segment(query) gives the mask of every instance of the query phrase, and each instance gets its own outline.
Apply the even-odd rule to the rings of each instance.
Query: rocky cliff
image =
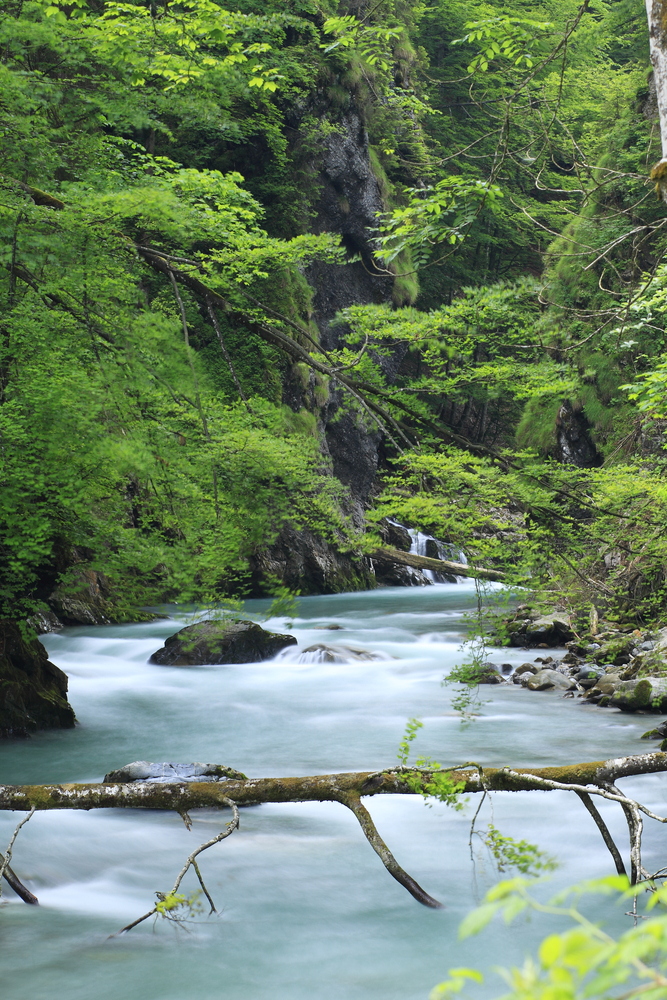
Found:
[[[47,652],[37,638],[29,638],[18,623],[2,619],[0,623],[0,737],[25,736],[38,729],[59,728],[72,728],[75,724],[75,715],[67,700],[68,679],[65,673],[49,661]]]

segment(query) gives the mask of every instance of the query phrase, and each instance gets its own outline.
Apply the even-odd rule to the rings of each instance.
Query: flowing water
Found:
[[[478,939],[457,940],[458,922],[496,878],[483,852],[472,866],[468,838],[472,803],[463,814],[407,796],[379,796],[367,801],[380,832],[402,865],[446,907],[438,911],[422,908],[387,874],[349,811],[335,803],[268,805],[242,810],[241,830],[199,858],[220,915],[192,924],[188,933],[148,921],[127,935],[108,941],[107,936],[152,907],[155,890],[168,890],[189,851],[223,827],[229,814],[196,812],[191,833],[174,814],[112,811],[37,813],[22,831],[14,853],[14,868],[40,898],[40,907],[27,907],[6,890],[0,917],[0,970],[6,1000],[219,1000],[424,1000],[452,966],[518,963],[551,924],[495,924]],[[270,663],[171,669],[147,664],[148,656],[183,623],[183,617],[142,625],[72,628],[42,638],[52,659],[67,672],[79,727],[1,744],[2,780],[8,783],[95,781],[106,772],[134,760],[224,763],[251,775],[300,775],[391,766],[408,717],[425,721],[414,747],[444,763],[473,759],[484,764],[538,765],[605,758],[647,749],[638,739],[651,720],[586,706],[553,693],[532,693],[513,685],[485,688],[479,718],[463,727],[440,680],[460,657],[464,611],[474,606],[473,584],[465,583],[301,599],[292,630],[300,644]],[[556,792],[495,795],[493,819],[502,832],[536,842],[561,862],[548,891],[587,877],[610,874],[610,859],[589,816],[575,797]],[[651,776],[623,784],[659,812],[665,809],[664,784]],[[377,653],[374,660],[302,652],[316,643]],[[646,836],[646,864],[663,864],[659,831]],[[594,913],[615,928],[626,926],[621,912],[600,904]],[[617,806],[599,807],[622,842],[624,824]],[[0,813],[0,842],[7,843],[18,815]],[[523,663],[526,652],[499,650],[490,656],[499,662]],[[492,974],[477,995],[490,998],[505,991]],[[268,602],[252,601],[245,610],[259,620]]]

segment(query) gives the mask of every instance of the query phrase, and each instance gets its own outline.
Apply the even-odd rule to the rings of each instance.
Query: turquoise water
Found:
[[[5,997],[14,999],[205,1000],[423,1000],[451,966],[517,963],[547,930],[546,924],[495,925],[479,939],[457,941],[458,922],[496,877],[486,856],[471,864],[468,842],[471,808],[461,814],[408,797],[384,796],[366,800],[381,833],[403,867],[446,906],[441,912],[422,908],[385,872],[350,812],[336,803],[263,806],[242,811],[241,830],[202,856],[200,865],[221,914],[190,925],[188,933],[148,921],[131,933],[107,942],[107,936],[151,907],[155,890],[168,891],[188,852],[220,829],[227,816],[205,811],[194,813],[192,833],[172,814],[110,811],[37,814],[24,829],[14,852],[14,867],[40,899],[40,908],[24,906],[6,889],[0,917],[0,962]],[[463,727],[440,680],[460,657],[464,613],[475,601],[471,583],[301,599],[293,630],[300,647],[269,663],[170,669],[148,665],[148,656],[181,625],[184,617],[142,625],[70,628],[43,638],[51,657],[70,676],[70,699],[80,721],[78,728],[0,744],[3,782],[99,781],[105,772],[134,760],[222,762],[252,775],[297,775],[391,766],[408,717],[425,721],[414,748],[445,763],[473,759],[488,765],[531,765],[605,758],[647,749],[639,740],[648,720],[582,705],[553,693],[532,693],[513,685],[486,688],[479,719]],[[535,841],[561,862],[549,890],[610,871],[610,860],[593,823],[577,799],[564,793],[523,793],[494,796],[494,823],[505,833]],[[337,663],[299,662],[303,648],[321,642],[373,651],[383,659]],[[663,779],[653,776],[624,783],[660,812],[667,808]],[[646,831],[646,863],[660,862],[660,831]],[[611,805],[600,808],[623,844],[621,812]],[[477,995],[489,998],[504,993],[503,985],[492,973]],[[7,843],[18,816],[0,813],[0,842]],[[620,928],[626,918],[602,904],[595,914]],[[499,662],[524,662],[527,653],[507,650],[491,654]],[[253,601],[247,607],[248,616],[259,616],[269,602]],[[339,632],[320,629],[327,623],[343,626]],[[267,623],[283,630],[284,619]]]

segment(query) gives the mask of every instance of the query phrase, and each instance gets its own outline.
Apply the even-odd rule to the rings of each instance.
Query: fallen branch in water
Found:
[[[10,866],[13,847],[21,829],[31,818],[36,810],[33,805],[28,814],[17,825],[12,836],[6,852],[3,855],[0,851],[0,898],[2,894],[2,878],[4,877],[7,882],[14,891],[25,903],[33,905],[38,905],[38,898],[27,889],[16,875]]]
[[[619,870],[623,863],[608,830],[590,801],[589,795],[597,795],[618,803],[626,814],[630,836],[633,883],[648,877],[641,864],[641,813],[663,823],[667,821],[619,791],[614,784],[620,778],[667,771],[667,753],[654,752],[608,760],[541,768],[488,768],[469,763],[438,769],[401,766],[374,772],[353,772],[302,777],[248,778],[221,766],[213,769],[216,774],[232,773],[239,776],[217,780],[170,783],[105,781],[101,783],[50,785],[0,786],[0,810],[44,811],[58,809],[128,808],[170,810],[183,816],[193,809],[231,807],[237,817],[237,806],[267,803],[288,803],[312,801],[334,801],[343,804],[354,813],[367,839],[391,875],[420,903],[433,908],[441,906],[398,863],[380,836],[361,798],[382,794],[428,794],[435,775],[454,775],[459,794],[501,791],[571,791],[579,795],[598,826]],[[199,853],[228,835],[239,825],[233,820],[221,835],[196,850],[188,859],[171,894],[175,894],[183,877]],[[124,929],[129,929],[159,910],[157,904],[149,913]]]
[[[158,903],[147,913],[121,929],[117,934],[125,933],[144,921],[154,914],[161,912],[169,919],[179,919],[170,914],[174,909],[178,909],[180,902],[176,896],[182,881],[190,867],[194,868],[200,884],[209,902],[211,909],[211,913],[216,912],[214,904],[202,877],[196,859],[201,853],[230,836],[240,825],[239,811],[235,803],[226,797],[222,803],[232,809],[233,817],[222,832],[201,845],[190,854],[177,877],[171,892],[167,894],[158,892]],[[110,935],[114,937],[118,935]]]

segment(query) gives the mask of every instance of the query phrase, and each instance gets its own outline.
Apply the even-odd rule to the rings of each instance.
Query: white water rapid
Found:
[[[168,891],[188,852],[220,829],[229,817],[212,812],[194,813],[192,833],[172,814],[113,811],[37,813],[23,830],[15,847],[13,867],[40,899],[40,907],[25,906],[6,888],[0,915],[0,968],[4,1000],[354,1000],[424,1000],[452,966],[517,963],[554,924],[521,921],[510,927],[497,922],[478,939],[457,941],[458,922],[496,878],[486,857],[472,867],[468,842],[471,806],[462,814],[406,796],[380,796],[366,801],[384,839],[407,871],[446,907],[438,912],[421,907],[387,874],[349,811],[337,804],[269,805],[241,810],[241,830],[200,857],[201,868],[221,914],[199,920],[185,932],[148,921],[127,935],[108,941],[106,937],[153,906],[155,890]],[[451,690],[441,687],[442,676],[458,661],[463,612],[474,605],[474,586],[470,582],[301,599],[292,631],[300,645],[271,663],[179,669],[148,665],[147,657],[184,623],[182,618],[143,625],[71,628],[42,638],[53,660],[67,672],[79,727],[0,744],[3,781],[10,783],[91,781],[133,760],[224,763],[252,775],[300,775],[391,766],[409,716],[425,721],[413,747],[443,762],[525,765],[600,759],[647,749],[639,738],[652,719],[593,708],[549,692],[536,694],[512,685],[486,688],[479,718],[465,727],[451,709]],[[495,795],[494,820],[500,831],[536,842],[561,862],[547,892],[583,878],[612,873],[611,861],[588,814],[577,798],[566,793]],[[657,776],[622,783],[660,813],[666,809],[664,782]],[[664,863],[662,830],[647,827],[646,863]],[[599,807],[625,849],[623,816],[612,803]],[[493,998],[506,990],[492,973],[473,995]],[[0,843],[6,845],[19,815],[0,813]],[[621,912],[600,907],[593,912],[617,928],[628,922]],[[489,658],[517,664],[528,658],[524,651],[497,650]],[[268,602],[251,601],[245,611],[259,619]],[[380,656],[376,660],[339,654],[344,647]],[[338,647],[331,659],[316,649],[323,645]],[[284,619],[266,626],[284,630]]]

